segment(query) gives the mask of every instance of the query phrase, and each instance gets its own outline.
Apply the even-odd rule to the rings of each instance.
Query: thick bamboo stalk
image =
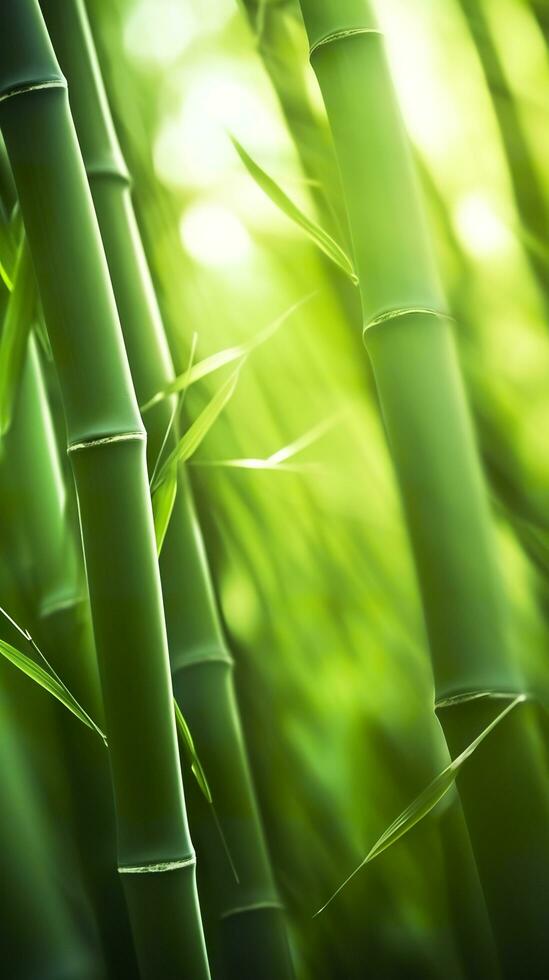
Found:
[[[341,225],[347,226],[344,202],[331,137],[315,114],[304,74],[295,64],[297,43],[290,28],[295,12],[287,3],[266,8],[263,30],[258,41],[258,48],[277,95],[291,136],[295,144],[306,176],[314,182],[322,176],[323,196],[315,195],[315,203],[324,217],[326,197],[337,207]],[[467,976],[485,978],[494,974],[495,946],[459,797],[454,793],[454,799],[441,824],[441,844],[445,859],[446,875],[456,940]],[[257,28],[259,6],[257,0],[241,0],[251,25]],[[336,271],[338,287],[343,280]],[[334,201],[339,193],[341,200]]]
[[[230,977],[272,977],[280,980],[292,974],[283,916],[268,860],[239,721],[232,679],[232,662],[222,635],[205,553],[188,480],[183,472],[160,563],[175,695],[189,724],[212,790],[215,810],[239,878],[237,882],[225,853],[210,808],[195,804],[193,834],[197,835],[200,861],[214,914],[222,923],[215,941],[220,946],[224,972]],[[83,4],[78,1],[43,0],[42,7],[63,69],[68,77],[71,105],[103,239],[138,400],[143,403],[173,379],[174,370],[132,206],[129,178],[116,137]],[[145,415],[149,440],[149,467],[154,466],[171,416],[173,401],[167,400]]]
[[[13,498],[11,526],[12,536],[25,554],[20,579],[31,614],[25,623],[61,679],[96,721],[103,726],[103,711],[85,585],[65,507],[66,494],[36,341],[31,335],[12,426],[5,439],[6,461]],[[88,886],[94,902],[110,969],[131,975],[132,944],[119,882],[116,878],[116,848],[113,806],[107,754],[102,743],[63,712],[58,712],[62,754],[68,776],[75,820],[75,833]]]
[[[493,696],[510,697],[524,684],[509,648],[490,516],[455,351],[451,323],[430,248],[409,147],[386,64],[382,37],[369,5],[360,0],[300,0],[311,49],[311,59],[324,98],[340,166],[361,286],[366,346],[372,362],[412,543],[431,649],[437,703],[443,728],[452,753],[482,725],[493,708]],[[546,775],[541,765],[532,705],[518,707],[498,733],[476,753],[461,781],[460,792],[505,975],[543,976],[549,967],[549,943],[544,921],[549,893],[549,798]]]
[[[178,762],[165,632],[146,470],[145,442],[86,176],[69,112],[65,80],[59,70],[36,0],[11,0],[3,6],[0,39],[0,120],[15,180],[64,399],[70,455],[76,482],[90,598],[109,742],[118,831],[118,858],[143,975],[152,977],[209,976],[195,886],[194,857],[187,826]]]
[[[105,725],[81,558],[67,514],[67,496],[37,343],[31,333],[9,430],[3,437],[3,507],[9,528],[10,572],[16,576],[26,604],[24,623],[64,683],[100,726]],[[63,711],[54,713],[61,738],[59,765],[64,765],[74,812],[74,830],[87,885],[95,907],[109,969],[130,975],[133,956],[133,946],[116,867],[114,814],[107,755],[102,744]],[[2,141],[0,148],[2,199],[6,212],[12,212],[16,201],[16,193]],[[15,276],[14,290],[21,288]],[[16,635],[15,646],[22,639]]]

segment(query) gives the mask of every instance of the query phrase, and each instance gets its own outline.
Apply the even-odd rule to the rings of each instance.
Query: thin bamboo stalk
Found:
[[[459,4],[470,29],[491,98],[506,158],[517,208],[524,232],[534,238],[532,243],[526,242],[530,266],[541,290],[546,305],[549,298],[549,267],[546,259],[535,246],[536,242],[545,243],[549,222],[549,209],[543,187],[528,140],[517,104],[505,73],[504,67],[489,27],[489,22],[480,0],[459,0]]]
[[[493,714],[493,697],[510,697],[524,684],[510,652],[490,516],[454,346],[452,326],[430,248],[410,152],[385,58],[382,35],[367,3],[360,0],[301,0],[313,65],[324,98],[341,171],[361,288],[366,346],[372,362],[412,543],[430,644],[438,712],[452,753]],[[549,943],[544,921],[549,885],[549,796],[531,704],[520,707],[474,757],[460,782],[461,799],[506,976],[543,976],[549,967]]]
[[[134,395],[119,324],[86,176],[69,112],[65,80],[59,70],[36,0],[11,0],[3,6],[3,29],[0,35],[0,120],[15,180],[64,399],[70,456],[76,483],[93,622],[106,717],[117,819],[119,863],[142,974],[151,977],[209,977],[196,891],[194,854],[188,831],[178,762],[165,632],[146,470],[145,438]]]
[[[214,914],[222,922],[215,940],[220,946],[224,972],[230,977],[275,977],[279,980],[292,975],[284,920],[268,859],[238,714],[232,679],[232,661],[222,634],[205,552],[187,476],[181,472],[177,496],[160,563],[174,690],[179,704],[188,721],[213,794],[215,810],[239,880],[235,878],[216,829],[211,809],[196,802],[193,829]],[[129,177],[116,137],[83,3],[77,0],[62,4],[59,0],[43,0],[42,7],[63,69],[68,77],[72,109],[101,231],[136,391],[142,404],[174,378],[174,370],[131,202]],[[149,469],[155,465],[174,406],[172,400],[166,400],[145,415],[149,442]]]

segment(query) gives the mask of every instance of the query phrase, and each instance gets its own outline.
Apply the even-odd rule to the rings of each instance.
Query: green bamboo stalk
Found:
[[[22,725],[32,725],[32,699],[19,702],[18,717],[14,715],[13,697],[17,690],[6,676],[8,670],[1,669],[2,681],[0,692],[0,770],[2,774],[2,790],[0,798],[0,836],[2,841],[3,893],[1,904],[2,971],[13,980],[26,980],[30,977],[88,980],[104,976],[104,969],[88,917],[90,912],[81,893],[77,869],[66,853],[60,853],[55,834],[37,791],[36,776],[31,767],[32,756],[20,736]],[[65,874],[71,874],[70,902],[60,885]],[[21,704],[28,706],[29,716],[21,720]],[[62,859],[61,869],[56,862],[56,857]]]
[[[67,519],[65,504],[66,495],[35,337],[31,335],[12,427],[6,438],[6,459],[14,498],[12,532],[26,559],[19,576],[31,614],[25,623],[59,676],[95,721],[104,726],[102,705],[89,610],[75,545]],[[60,713],[59,726],[76,824],[76,835],[87,884],[97,912],[107,959],[114,972],[124,969],[128,976],[132,955],[132,944],[119,883],[116,878],[115,828],[107,755],[101,742],[75,724],[72,718]]]
[[[4,859],[4,881],[2,905],[0,912],[3,969],[14,978],[41,975],[51,977],[98,977],[104,975],[104,964],[97,931],[95,910],[91,906],[82,864],[75,843],[70,787],[63,764],[63,749],[58,724],[61,714],[47,696],[3,659],[0,666],[0,769],[3,775],[0,808],[0,828]],[[15,582],[20,568],[21,547],[13,526],[17,525],[20,486],[15,470],[11,439],[3,438],[0,443],[0,491],[1,505],[0,604],[21,623],[29,623],[29,610]],[[0,636],[18,647],[23,640],[15,628],[2,614],[0,625]],[[60,881],[70,882],[70,901],[59,890]],[[0,297],[0,318],[7,305],[8,295],[5,289]],[[76,724],[70,730],[71,739],[80,734]]]
[[[459,0],[460,7],[471,31],[487,86],[490,92],[504,150],[517,208],[524,232],[535,242],[545,243],[549,227],[549,210],[543,187],[513,93],[508,82],[500,56],[489,28],[489,23],[480,0]],[[547,304],[549,295],[549,266],[545,257],[534,248],[528,248],[528,257],[532,271]]]
[[[522,690],[523,681],[508,645],[506,623],[489,511],[454,346],[452,326],[430,248],[410,151],[385,60],[382,36],[368,4],[360,0],[300,0],[314,67],[324,99],[340,166],[360,280],[366,344],[373,367],[402,497],[416,564],[432,658],[437,709],[452,755],[494,714],[494,697],[509,697]],[[460,793],[505,975],[543,976],[549,967],[549,941],[544,921],[549,889],[549,795],[531,703],[512,714],[492,741],[481,747],[461,779]]]
[[[283,915],[269,863],[239,721],[232,679],[232,661],[223,637],[189,481],[181,471],[176,501],[160,562],[175,697],[188,721],[212,791],[216,815],[238,877],[237,882],[210,809],[197,800],[191,814],[204,880],[216,921],[213,941],[219,944],[224,970],[229,977],[259,976],[281,980],[292,975]],[[42,8],[63,69],[69,81],[71,105],[101,231],[136,391],[141,405],[174,379],[174,370],[131,202],[129,176],[117,141],[83,3],[43,0]],[[155,465],[173,409],[173,400],[167,398],[146,414],[150,471]]]
[[[165,632],[146,470],[145,438],[135,399],[116,310],[87,181],[68,107],[66,87],[35,0],[11,0],[3,6],[3,27],[0,37],[0,121],[17,189],[63,395],[71,461],[76,483],[93,622],[105,710],[117,818],[118,859],[142,974],[149,977],[209,976],[195,885],[195,861],[187,825],[178,761]]]
[[[10,571],[16,577],[27,606],[24,623],[64,683],[100,726],[104,725],[97,667],[81,560],[67,517],[66,492],[37,344],[31,332],[19,386],[14,399],[11,425],[2,439],[3,509],[9,511]],[[133,948],[120,884],[116,872],[114,816],[107,757],[103,746],[62,712],[55,714],[61,739],[61,752],[66,769],[75,821],[75,835],[88,888],[95,906],[109,967],[115,972],[129,971]],[[3,174],[9,179],[2,181],[2,200],[6,213],[12,212],[17,197],[3,143],[0,147]],[[31,268],[32,281],[25,286],[35,295],[34,274]],[[15,326],[27,338],[25,323]],[[14,293],[21,285],[14,274]],[[22,639],[16,635],[15,646]]]
[[[266,7],[262,33],[258,39],[258,48],[280,103],[291,136],[296,146],[306,176],[314,183],[322,178],[323,194],[316,202],[322,216],[327,199],[332,206],[339,204],[339,211],[345,211],[344,201],[333,201],[342,192],[330,134],[315,116],[303,74],[296,66],[296,42],[290,29],[290,19],[295,15],[289,4],[283,2]],[[456,939],[466,976],[484,978],[494,975],[495,948],[490,925],[459,798],[455,793],[454,798],[441,824],[441,844],[444,856],[447,883]],[[258,25],[258,0],[241,0],[252,28]],[[348,226],[345,213],[340,219],[340,227]],[[339,276],[334,284],[338,288],[343,281]],[[318,541],[322,548],[322,528]],[[324,158],[324,168],[318,164]]]

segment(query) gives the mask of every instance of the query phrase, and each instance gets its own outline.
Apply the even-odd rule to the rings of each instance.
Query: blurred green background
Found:
[[[447,762],[437,721],[423,623],[402,515],[363,342],[357,291],[253,183],[230,142],[230,132],[306,213],[347,237],[323,113],[296,4],[282,0],[92,0],[88,6],[122,147],[135,181],[134,199],[178,371],[185,370],[194,333],[197,359],[250,339],[305,296],[310,298],[245,361],[235,395],[191,462],[191,474],[222,612],[237,664],[236,679],[246,736],[278,884],[288,911],[297,965],[303,978],[381,976],[460,977],[458,942],[449,909],[453,883],[440,846],[440,809],[358,875],[319,918],[312,917],[393,819]],[[549,430],[548,246],[542,238],[548,205],[549,59],[543,28],[549,21],[549,6],[522,0],[386,0],[376,6],[387,37],[393,75],[423,180],[435,244],[454,315],[460,354],[497,521],[500,559],[513,616],[515,643],[532,686],[545,698],[549,693],[547,669]],[[189,390],[185,414],[192,419],[224,379],[219,373]],[[285,448],[282,465],[260,463]]]

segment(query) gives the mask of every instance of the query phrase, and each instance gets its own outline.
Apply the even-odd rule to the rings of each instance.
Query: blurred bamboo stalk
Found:
[[[539,251],[545,247],[549,230],[549,207],[543,187],[521,118],[520,111],[513,94],[481,0],[459,0],[459,4],[469,27],[491,98],[506,159],[519,217],[524,235],[527,254],[533,274],[540,288],[545,305],[549,305],[549,263],[546,256]]]
[[[0,768],[2,775],[0,824],[3,846],[2,958],[7,975],[24,980],[29,976],[90,978],[103,976],[105,968],[96,927],[96,910],[91,906],[82,864],[71,834],[66,832],[72,813],[72,788],[63,765],[64,748],[58,727],[61,714],[48,697],[2,658],[0,665]],[[20,528],[20,488],[15,450],[28,448],[13,443],[21,434],[14,425],[0,440],[1,553],[0,558],[0,605],[20,623],[29,623],[29,609],[18,587],[18,573],[27,556],[15,527]],[[0,637],[16,647],[21,645],[21,635],[3,614],[0,618]],[[12,296],[0,286],[0,320]],[[2,180],[0,206],[7,217],[12,201],[4,208],[6,181]],[[40,484],[40,470],[32,469],[36,482],[28,478],[28,490]]]
[[[454,347],[451,322],[431,253],[409,147],[385,60],[382,35],[368,5],[361,0],[301,0],[313,65],[325,102],[342,176],[361,287],[366,346],[372,362],[416,562],[431,650],[438,711],[452,755],[493,715],[493,697],[512,697],[524,684],[508,646],[506,622],[489,511]],[[460,793],[505,975],[545,976],[549,967],[549,939],[544,921],[549,894],[549,794],[531,704],[518,708],[492,740],[487,740],[460,780]]]

